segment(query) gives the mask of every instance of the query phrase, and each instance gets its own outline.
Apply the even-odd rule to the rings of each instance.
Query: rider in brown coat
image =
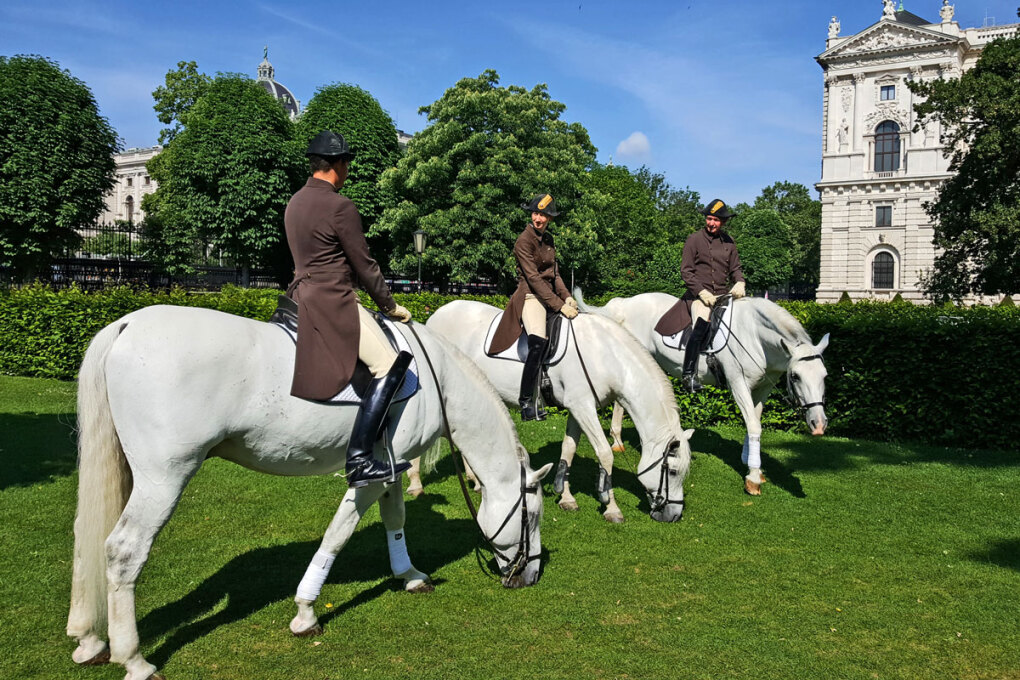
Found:
[[[681,384],[692,393],[702,388],[697,376],[697,362],[709,329],[709,314],[718,297],[729,292],[735,299],[745,295],[745,283],[740,260],[734,241],[721,227],[734,215],[722,200],[714,199],[701,211],[706,217],[706,227],[690,235],[685,242],[681,263],[681,275],[688,288],[683,296],[658,322],[656,331],[664,335],[672,335],[687,327],[693,316],[695,324],[685,352]]]
[[[519,278],[518,287],[510,299],[487,353],[491,355],[500,353],[516,343],[523,327],[528,336],[529,353],[523,369],[519,400],[522,420],[543,420],[546,413],[537,407],[535,395],[542,362],[547,343],[546,323],[548,314],[562,313],[569,320],[577,316],[577,304],[558,273],[553,237],[547,230],[550,220],[558,215],[555,202],[549,194],[540,194],[521,207],[531,214],[531,221],[517,239],[514,250]]]
[[[361,487],[371,482],[393,480],[410,465],[402,462],[395,469],[372,456],[385,415],[411,361],[410,353],[396,353],[371,315],[360,305],[354,289],[359,283],[387,316],[406,323],[412,319],[410,313],[394,301],[376,261],[370,255],[356,207],[350,199],[337,193],[345,182],[353,153],[342,136],[325,130],[312,139],[307,152],[311,176],[289,202],[285,215],[286,236],[295,264],[295,276],[287,291],[298,305],[299,322],[292,396],[319,401],[329,400],[349,383],[358,359],[365,363],[374,377],[364,395],[348,445],[346,473],[350,487]]]

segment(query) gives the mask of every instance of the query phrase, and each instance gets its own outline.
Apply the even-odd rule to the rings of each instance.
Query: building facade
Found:
[[[933,122],[918,128],[913,106],[919,101],[908,89],[907,82],[957,77],[976,63],[985,44],[997,38],[1015,35],[1020,24],[962,29],[954,19],[954,7],[942,0],[938,22],[930,22],[885,0],[879,21],[855,34],[843,36],[837,16],[830,21],[826,50],[816,58],[824,72],[822,179],[816,184],[822,203],[820,284],[815,297],[820,302],[836,302],[845,291],[853,299],[890,299],[899,293],[904,299],[922,303],[919,278],[933,266],[936,253],[933,243],[934,232],[923,204],[934,199],[939,185],[951,175],[939,125]]]
[[[143,216],[141,209],[142,197],[156,190],[156,182],[151,179],[146,168],[146,163],[161,151],[163,147],[157,146],[143,148],[131,148],[115,155],[116,169],[116,184],[106,199],[106,208],[99,221],[103,224],[114,224],[119,221],[139,223]]]

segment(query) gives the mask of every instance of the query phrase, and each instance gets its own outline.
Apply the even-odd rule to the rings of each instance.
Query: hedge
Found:
[[[1020,367],[1020,307],[937,308],[898,303],[819,304],[792,302],[782,304],[801,321],[815,341],[827,332],[832,335],[825,357],[828,370],[827,395],[830,433],[886,441],[910,441],[967,447],[1012,448],[1020,435],[1020,390],[1016,385]],[[89,340],[99,329],[128,312],[157,303],[211,308],[265,321],[273,311],[279,291],[228,287],[219,293],[155,292],[119,288],[92,294],[73,289],[57,291],[38,285],[0,290],[0,374],[73,379]],[[685,425],[742,424],[734,402],[725,391],[709,388],[695,396],[676,390]],[[451,296],[422,293],[394,295],[397,301],[409,309],[417,321],[425,321],[435,309],[454,299],[477,299],[503,308],[506,296]],[[781,386],[767,404],[763,418],[766,427],[789,429],[803,427],[800,413],[781,400]]]

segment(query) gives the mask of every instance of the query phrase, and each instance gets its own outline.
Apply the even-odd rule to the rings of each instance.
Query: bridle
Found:
[[[680,506],[680,513],[683,513],[685,502],[683,498],[675,499],[670,498],[668,479],[671,474],[676,474],[668,467],[669,459],[679,457],[675,450],[679,442],[675,440],[668,444],[663,454],[657,458],[645,468],[637,473],[638,478],[659,465],[659,484],[655,494],[647,494],[652,513],[664,510],[667,506],[675,504]]]
[[[813,402],[807,402],[794,388],[790,365],[798,361],[809,361],[818,360],[824,365],[823,357],[819,353],[795,358],[791,355],[786,371],[787,387],[785,401],[792,406],[800,409],[804,414],[811,408],[817,406],[825,406],[825,400]],[[741,347],[757,368],[762,371],[763,376],[767,378],[768,372],[766,368],[761,366],[736,335],[728,324],[720,317],[720,323],[730,332],[730,336]],[[776,386],[777,381],[771,380],[770,390]],[[722,298],[731,296],[728,294],[718,297]],[[734,354],[731,348],[729,353]]]
[[[438,394],[446,437],[450,444],[451,452],[461,489],[470,513],[482,537],[495,557],[507,564],[499,570],[507,580],[522,574],[530,562],[540,560],[540,553],[531,554],[531,549],[526,497],[528,493],[538,494],[538,484],[528,486],[527,481],[527,473],[524,461],[520,463],[520,494],[500,525],[492,536],[487,536],[478,521],[478,514],[467,488],[460,452],[453,441],[441,388],[431,359],[411,321],[407,326],[416,339],[431,373]],[[507,526],[519,508],[520,510],[520,534],[517,544],[517,553],[512,559],[495,546],[494,541]]]

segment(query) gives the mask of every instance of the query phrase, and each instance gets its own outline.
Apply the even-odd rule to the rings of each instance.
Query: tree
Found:
[[[792,275],[792,256],[793,240],[790,229],[775,210],[753,208],[742,212],[729,222],[729,230],[736,243],[743,267],[743,271],[749,289],[760,291],[777,288],[787,283]]]
[[[754,204],[754,209],[767,209],[775,211],[790,228],[793,243],[791,284],[795,288],[806,291],[816,289],[819,282],[821,227],[821,201],[812,199],[808,188],[800,183],[784,182],[777,182],[763,189]]]
[[[304,175],[302,157],[293,138],[291,123],[280,103],[250,78],[233,74],[219,75],[181,117],[181,128],[161,154],[150,161],[147,168],[160,187],[142,203],[147,213],[154,216],[146,237],[153,242],[151,251],[171,274],[193,273],[193,263],[213,254],[240,266],[246,276],[250,267],[268,264],[285,242],[282,213]]]
[[[934,268],[921,279],[926,295],[934,299],[959,299],[971,293],[991,295],[1020,291],[1020,42],[1019,38],[998,39],[986,46],[974,68],[964,73],[959,79],[909,83],[911,91],[928,99],[915,106],[919,125],[938,123],[942,128],[941,142],[952,151],[950,169],[956,174],[941,185],[934,201],[925,206],[933,222],[937,252]]]
[[[81,239],[76,230],[95,224],[105,208],[104,197],[115,185],[115,167],[113,155],[120,150],[116,134],[105,118],[99,115],[97,104],[88,87],[54,62],[43,57],[18,55],[13,57],[0,57],[0,267],[8,268],[18,280],[27,280],[48,263],[52,255],[77,245]]]
[[[370,231],[385,207],[393,202],[379,184],[379,179],[385,170],[395,167],[400,157],[396,128],[391,118],[371,94],[359,87],[347,84],[335,84],[319,88],[305,109],[295,127],[295,134],[301,149],[305,149],[312,138],[321,131],[327,129],[342,134],[356,154],[350,166],[348,178],[340,191],[354,202],[361,216],[365,232]],[[377,238],[371,244],[373,256],[384,262],[388,259],[389,240]]]
[[[165,77],[165,85],[158,87],[152,94],[155,101],[154,107],[158,120],[169,127],[160,131],[158,141],[160,145],[170,142],[181,129],[183,116],[208,89],[212,81],[209,76],[198,72],[196,61],[179,61],[176,70],[168,71]]]
[[[433,104],[420,108],[431,124],[413,138],[397,167],[382,173],[381,189],[392,192],[395,202],[380,218],[371,233],[389,237],[394,247],[391,267],[397,271],[414,271],[417,263],[411,235],[419,227],[429,235],[429,246],[422,261],[432,280],[464,282],[483,277],[501,282],[506,288],[515,278],[512,247],[528,216],[519,207],[534,194],[549,192],[555,199],[561,214],[552,227],[565,280],[570,269],[590,266],[598,251],[593,212],[580,196],[582,174],[594,161],[595,151],[583,126],[559,119],[566,106],[551,99],[544,84],[528,90],[518,86],[500,87],[498,73],[489,69],[476,78],[462,79]]]

